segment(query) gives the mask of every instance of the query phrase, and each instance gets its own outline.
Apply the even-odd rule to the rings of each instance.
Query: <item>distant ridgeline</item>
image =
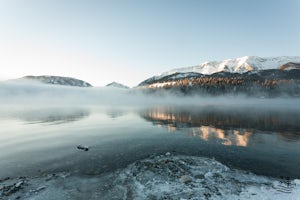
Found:
[[[129,87],[120,83],[116,82],[113,82],[106,85],[106,87],[120,88],[123,89],[129,89]]]
[[[146,80],[139,84],[139,87],[145,89],[146,92],[154,92],[169,91],[173,93],[186,95],[203,94],[210,95],[239,94],[243,94],[251,96],[257,96],[274,97],[283,95],[288,96],[300,97],[300,63],[289,62],[276,67],[278,69],[255,69],[240,73],[226,70],[210,74],[204,74],[195,72],[196,70],[192,72],[180,72],[180,71],[170,74],[153,77]]]
[[[60,85],[70,86],[83,87],[92,87],[92,85],[84,81],[77,79],[68,77],[54,76],[26,76],[20,79],[31,80],[32,80],[47,84]]]

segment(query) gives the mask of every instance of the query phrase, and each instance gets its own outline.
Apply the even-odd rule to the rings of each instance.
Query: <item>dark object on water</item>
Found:
[[[78,149],[86,151],[90,150],[89,149],[89,147],[81,145],[78,145],[77,148]]]

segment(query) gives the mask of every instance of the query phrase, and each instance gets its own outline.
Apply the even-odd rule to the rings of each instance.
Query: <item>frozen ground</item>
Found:
[[[215,160],[201,157],[183,156],[177,156],[166,153],[165,155],[157,156],[152,156],[146,159],[134,162],[125,168],[109,173],[96,176],[87,176],[71,174],[65,172],[53,174],[47,174],[37,177],[22,177],[15,179],[8,178],[0,181],[0,199],[24,199],[37,200],[60,199],[163,199],[268,199],[277,200],[288,199],[299,199],[300,195],[300,180],[289,180],[288,178],[278,179],[256,175],[243,171],[231,169]]]

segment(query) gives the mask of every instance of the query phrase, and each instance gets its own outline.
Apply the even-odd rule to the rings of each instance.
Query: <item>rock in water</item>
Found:
[[[88,146],[78,145],[77,148],[78,149],[86,151],[90,150],[89,149],[89,147]]]

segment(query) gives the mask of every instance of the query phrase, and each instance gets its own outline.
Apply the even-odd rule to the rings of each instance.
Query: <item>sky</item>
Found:
[[[52,75],[72,77],[86,81],[95,86],[103,86],[113,81],[119,82],[132,87],[150,77],[174,68],[197,65],[206,61],[221,60],[251,55],[264,57],[277,56],[300,56],[300,0],[167,0],[25,0],[0,0],[0,80],[17,78],[27,75]]]

